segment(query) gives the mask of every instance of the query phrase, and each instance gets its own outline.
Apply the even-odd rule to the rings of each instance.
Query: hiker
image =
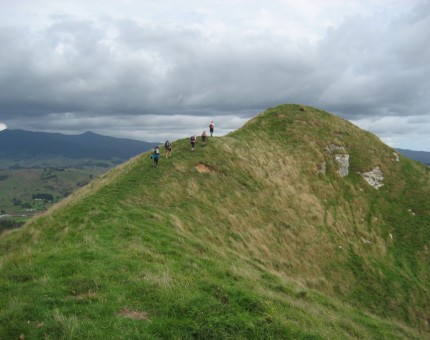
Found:
[[[210,130],[210,134],[212,138],[213,135],[214,129],[214,123],[212,120],[209,126]]]
[[[152,158],[154,163],[154,167],[157,167],[158,166],[158,162],[160,154],[160,151],[158,146],[157,145],[154,149],[152,154],[151,157]]]
[[[196,151],[195,150],[196,137],[195,135],[191,136],[190,141],[192,147],[192,151]]]
[[[206,140],[207,136],[206,131],[203,131],[202,136],[201,134],[201,138],[202,146],[205,146],[206,144]]]
[[[166,140],[165,143],[166,154],[166,158],[167,158],[171,157],[172,147],[172,143],[168,140]]]

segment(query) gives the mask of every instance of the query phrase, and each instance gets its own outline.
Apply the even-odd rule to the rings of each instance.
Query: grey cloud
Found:
[[[311,68],[285,47],[273,49],[271,44],[266,41],[261,47],[264,37],[248,37],[241,42],[239,37],[227,42],[209,41],[199,31],[177,27],[145,27],[129,21],[119,23],[117,37],[106,44],[101,30],[86,22],[65,19],[50,27],[41,39],[28,45],[27,36],[20,37],[22,48],[18,50],[11,49],[13,53],[26,56],[24,60],[18,60],[6,83],[1,99],[3,115],[21,111],[23,106],[30,107],[28,114],[37,114],[43,110],[54,112],[74,111],[79,113],[98,112],[114,114],[121,112],[140,114],[147,113],[181,111],[234,110],[259,109],[284,101],[287,94],[292,93],[292,78],[298,76],[301,70]]]
[[[155,115],[167,116],[177,114],[181,117],[204,116],[230,117],[235,116],[242,120],[270,106],[290,102],[313,105],[355,120],[371,117],[404,116],[424,116],[429,114],[430,72],[430,2],[424,2],[412,12],[406,12],[387,22],[383,16],[347,18],[339,27],[330,29],[325,37],[316,44],[292,41],[279,33],[248,30],[244,32],[233,31],[228,36],[216,35],[200,26],[185,26],[170,22],[156,23],[106,19],[97,22],[59,15],[49,27],[36,31],[0,26],[0,120],[9,125],[18,125],[26,120],[42,128],[37,119],[50,119],[45,128],[63,130],[76,129],[80,126],[109,130],[109,124],[117,125],[123,116],[134,124],[121,128],[124,133],[137,126],[152,128],[149,122],[156,122]],[[190,125],[184,124],[184,134]]]
[[[392,116],[387,116],[383,117],[364,118],[354,121],[355,124],[364,129],[372,132],[379,136],[382,140],[393,147],[405,148],[415,150],[425,150],[430,151],[428,148],[429,143],[428,136],[428,132],[430,129],[430,116],[414,116],[410,117]]]
[[[382,25],[383,17],[376,17],[372,19],[357,18],[349,20],[328,35],[326,40],[320,46],[321,54],[327,56],[327,70],[335,75],[328,80],[328,86],[318,99],[317,104],[340,111],[344,111],[347,117],[359,117],[375,115],[409,115],[412,108],[414,114],[426,114],[429,101],[428,97],[430,84],[428,77],[430,70],[428,62],[430,55],[430,49],[428,44],[423,42],[423,35],[428,42],[430,36],[430,9],[428,1],[424,6],[426,11],[421,11],[421,16],[417,18],[414,11],[410,16],[405,15],[397,20]],[[333,57],[329,58],[330,53]]]
[[[1,74],[0,97],[2,115],[26,114],[33,115],[49,112],[67,112],[72,111],[85,113],[92,112],[115,113],[119,111],[129,111],[144,110],[147,105],[144,99],[149,97],[152,86],[151,79],[153,71],[150,61],[130,55],[123,56],[113,53],[109,47],[103,44],[103,33],[88,22],[83,22],[67,20],[51,26],[40,39],[34,39],[17,30],[13,31],[14,39],[2,39],[10,33],[10,29],[1,35],[0,41],[8,53],[10,58],[2,58],[3,69]],[[27,112],[22,111],[27,108]]]

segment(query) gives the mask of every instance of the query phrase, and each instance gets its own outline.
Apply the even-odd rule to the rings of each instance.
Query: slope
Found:
[[[207,146],[191,152],[187,140],[176,141],[172,159],[161,159],[159,168],[154,169],[147,154],[142,154],[90,184],[20,230],[6,233],[0,240],[0,321],[0,335],[9,339],[23,334],[31,338],[289,338],[429,338],[429,220],[429,170],[420,164],[398,156],[374,136],[333,115],[308,107],[284,105],[266,111],[226,137],[210,139]],[[376,190],[360,175],[378,166],[384,176],[383,186]],[[346,159],[349,157],[349,175],[338,174],[339,160]]]

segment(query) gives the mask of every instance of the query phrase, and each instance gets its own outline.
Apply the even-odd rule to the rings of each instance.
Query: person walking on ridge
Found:
[[[192,149],[192,151],[196,151],[195,150],[196,137],[195,135],[191,136],[190,141]]]
[[[157,145],[154,149],[152,154],[151,157],[152,158],[154,163],[154,167],[157,167],[158,166],[158,162],[160,154],[160,151],[158,146]]]
[[[205,146],[206,146],[206,140],[207,136],[206,131],[203,131],[202,136],[201,134],[202,147]]]
[[[166,140],[165,143],[166,154],[166,158],[167,158],[171,157],[172,149],[172,143],[168,140]]]
[[[210,130],[210,134],[212,138],[213,135],[214,129],[214,123],[212,120],[209,126]]]

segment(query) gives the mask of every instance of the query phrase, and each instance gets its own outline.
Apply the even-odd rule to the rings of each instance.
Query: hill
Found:
[[[405,149],[401,149],[397,148],[396,150],[403,155],[414,160],[418,161],[430,166],[430,152],[422,151],[416,151]]]
[[[191,152],[188,139],[176,141],[172,159],[161,158],[159,168],[153,168],[148,153],[136,157],[89,184],[19,230],[5,233],[0,238],[0,337],[17,338],[21,334],[29,338],[217,338],[301,338],[305,339],[334,338],[403,338],[416,339],[429,338],[429,300],[430,180],[429,169],[398,154],[370,133],[361,130],[347,121],[313,108],[296,105],[283,105],[259,114],[242,128],[224,137],[209,139],[208,145]]]
[[[117,138],[99,135],[91,132],[86,132],[79,135],[66,135],[58,133],[53,133],[35,132],[20,130],[11,130],[7,129],[0,132],[0,144],[2,147],[0,150],[0,159],[16,159],[20,160],[29,159],[43,159],[57,157],[61,157],[75,159],[117,159],[126,160],[142,152],[150,149],[160,143],[153,143],[121,138]]]

